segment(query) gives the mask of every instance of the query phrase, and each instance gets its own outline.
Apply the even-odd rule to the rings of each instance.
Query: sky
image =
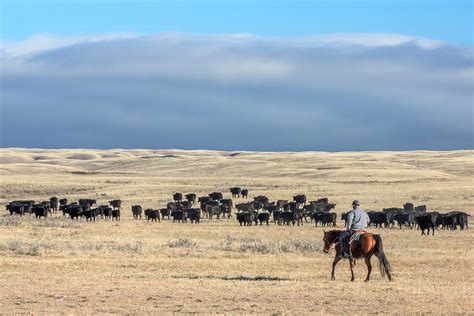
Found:
[[[473,7],[471,1],[113,1],[0,1],[0,89],[0,147],[83,148],[161,148],[284,151],[316,150],[333,151],[360,150],[473,149]]]

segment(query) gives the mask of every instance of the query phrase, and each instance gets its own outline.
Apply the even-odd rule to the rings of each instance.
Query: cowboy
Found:
[[[360,203],[358,200],[354,200],[352,204],[353,208],[347,215],[347,229],[340,236],[339,240],[341,247],[341,258],[350,258],[349,247],[348,242],[350,237],[354,232],[367,229],[369,221],[369,217],[365,211],[360,207]]]

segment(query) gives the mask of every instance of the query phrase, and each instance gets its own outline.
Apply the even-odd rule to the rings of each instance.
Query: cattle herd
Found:
[[[317,226],[336,226],[337,216],[332,210],[337,206],[326,198],[309,201],[304,194],[295,195],[292,200],[282,200],[270,201],[268,197],[262,195],[254,197],[252,201],[243,202],[234,204],[232,198],[224,198],[223,192],[213,192],[207,195],[199,197],[193,193],[184,195],[178,192],[173,194],[173,199],[162,208],[144,208],[140,205],[131,205],[132,217],[137,220],[144,218],[148,221],[156,222],[166,218],[175,222],[181,222],[200,223],[201,217],[205,217],[209,220],[224,218],[230,219],[234,210],[236,219],[241,226],[262,225],[268,225],[272,220],[276,225],[287,226],[301,225],[312,222]],[[19,200],[8,203],[5,208],[12,215],[17,214],[21,216],[28,214],[37,218],[46,217],[61,212],[63,216],[69,216],[72,220],[82,218],[88,221],[95,221],[99,219],[120,221],[122,200],[110,200],[105,204],[97,205],[96,199],[81,199],[70,203],[64,198],[52,197],[48,200],[37,203],[32,200]],[[444,213],[428,211],[425,205],[415,206],[411,203],[405,203],[402,208],[386,208],[381,211],[368,211],[371,226],[388,228],[397,226],[401,228],[420,228],[422,235],[431,229],[433,236],[435,228],[456,230],[459,226],[461,230],[468,228],[469,215],[465,212],[455,211]],[[248,190],[234,187],[229,189],[233,198],[248,198]],[[342,213],[341,220],[347,221],[347,213]]]

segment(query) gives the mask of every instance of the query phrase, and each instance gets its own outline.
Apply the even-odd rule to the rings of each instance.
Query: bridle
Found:
[[[337,236],[337,237],[333,239],[333,240],[327,247],[325,246],[323,250],[326,253],[330,252],[328,251],[330,250],[336,245],[337,245],[339,237],[341,236],[343,232],[340,232]]]

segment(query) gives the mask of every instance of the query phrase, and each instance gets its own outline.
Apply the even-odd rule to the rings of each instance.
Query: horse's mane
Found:
[[[329,236],[328,237],[328,238],[333,239],[337,238],[343,231],[344,230],[331,230],[324,233]]]

